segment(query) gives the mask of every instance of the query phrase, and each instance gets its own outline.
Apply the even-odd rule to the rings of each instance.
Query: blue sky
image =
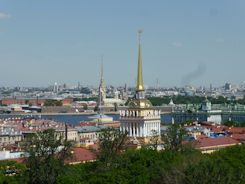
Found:
[[[220,86],[227,82],[238,84],[244,84],[245,72],[245,0],[204,0],[173,0],[169,1],[159,0],[133,0],[126,0],[122,1],[116,0],[42,0],[38,1],[28,0],[0,0],[0,86],[47,86],[55,82],[75,85],[78,81],[84,85],[99,85],[101,55],[104,55],[104,77],[106,85],[122,85],[126,83],[130,86],[135,85],[138,51],[138,39],[137,30],[142,29],[142,52],[144,84],[150,86],[155,86],[157,78],[160,86],[180,86],[188,84],[196,86],[207,86],[211,83],[215,86]]]

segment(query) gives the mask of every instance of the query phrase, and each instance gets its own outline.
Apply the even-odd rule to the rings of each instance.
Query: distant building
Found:
[[[117,106],[122,105],[126,104],[124,103],[126,102],[122,99],[119,99],[119,93],[116,89],[114,93],[114,98],[107,98],[106,95],[106,88],[104,83],[103,74],[103,62],[101,65],[101,77],[99,89],[99,94],[100,92],[102,99],[101,97],[101,101],[102,105],[107,106],[114,106],[116,104]]]
[[[53,87],[53,91],[54,93],[58,93],[59,89],[57,82],[56,81]]]
[[[245,111],[244,106],[238,107],[238,105],[234,105],[232,108],[230,105],[226,106],[220,106],[213,108],[213,107],[210,101],[206,98],[204,102],[203,102],[200,107],[199,105],[194,105],[190,104],[185,108],[180,109],[176,110],[172,110],[172,123],[177,123],[184,122],[188,120],[201,121],[206,121],[215,122],[220,124],[225,122],[227,121],[244,122],[245,120]]]
[[[5,145],[15,144],[19,143],[22,139],[22,132],[17,130],[13,127],[12,126],[0,125],[0,147],[7,146]]]
[[[231,90],[231,84],[230,83],[226,83],[225,86],[225,90],[228,90],[226,91]]]

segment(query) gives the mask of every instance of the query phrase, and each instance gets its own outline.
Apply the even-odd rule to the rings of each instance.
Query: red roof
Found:
[[[92,151],[87,148],[82,148],[76,147],[72,149],[73,151],[73,158],[71,160],[67,160],[64,162],[69,163],[75,163],[88,161],[92,161],[96,159],[96,155],[93,153],[92,152]],[[5,159],[8,160],[13,160],[18,162],[21,163],[23,162],[23,158],[17,158],[13,159]],[[97,151],[98,149],[98,145],[96,144],[94,144],[91,148]]]
[[[245,134],[233,134],[231,135],[230,136],[230,137],[236,140],[241,141],[245,141]]]
[[[201,138],[197,137],[198,142],[196,146],[194,147],[198,148],[202,148],[216,146],[223,146],[221,145],[226,146],[227,144],[227,146],[231,144],[238,144],[241,142],[230,137],[222,137],[212,138],[208,137],[206,138]]]
[[[92,161],[96,159],[96,158],[95,154],[91,152],[91,150],[84,148],[75,148],[73,149],[74,153],[74,158],[70,161],[66,161],[69,163],[83,162],[88,161]]]
[[[245,134],[245,127],[227,127],[226,130],[227,133],[230,134]]]

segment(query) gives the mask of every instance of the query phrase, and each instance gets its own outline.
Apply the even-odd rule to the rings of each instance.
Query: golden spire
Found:
[[[102,58],[101,65],[101,82],[102,84],[104,80],[103,79],[103,55],[102,57],[101,60]]]
[[[143,80],[142,71],[142,67],[141,52],[141,36],[142,30],[140,30],[138,31],[139,35],[139,48],[138,63],[138,67],[137,82],[136,91],[144,91]]]

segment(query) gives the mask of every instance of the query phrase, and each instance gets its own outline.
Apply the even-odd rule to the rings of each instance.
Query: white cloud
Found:
[[[0,13],[0,19],[7,19],[11,18],[11,15],[10,14]]]
[[[218,43],[224,43],[225,42],[224,39],[216,39],[215,42]]]
[[[177,41],[173,42],[172,41],[171,46],[178,47],[182,47],[183,45],[183,43],[181,42],[175,42]]]

